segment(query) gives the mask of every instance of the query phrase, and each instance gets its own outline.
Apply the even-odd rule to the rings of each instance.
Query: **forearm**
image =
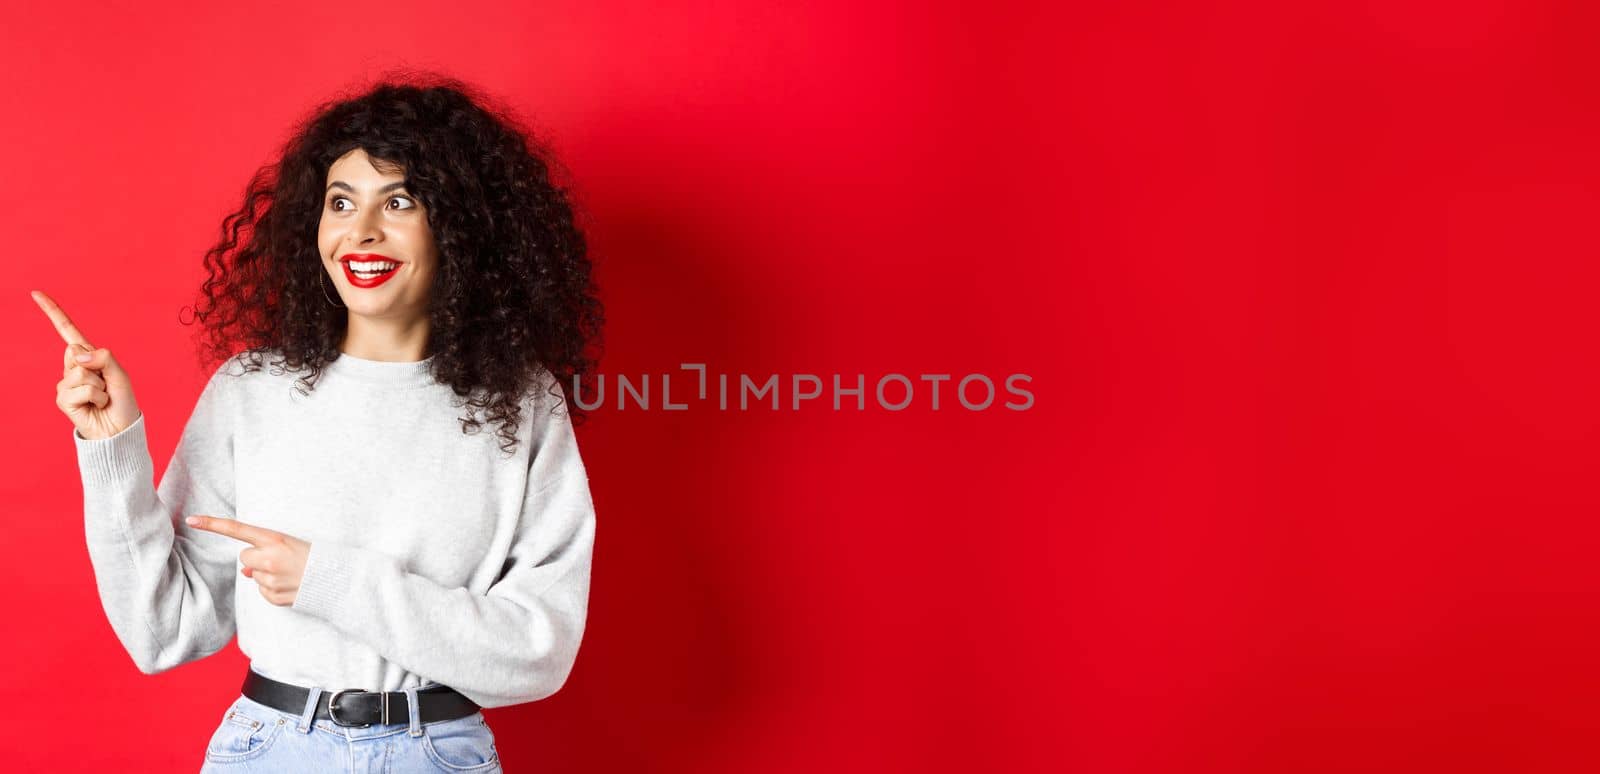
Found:
[[[543,565],[525,569],[480,594],[463,587],[449,587],[405,569],[398,559],[374,550],[328,542],[313,542],[293,607],[318,617],[407,669],[454,688],[486,708],[544,699],[563,686],[575,662],[586,620],[593,518],[591,513],[575,536],[570,551]]]
[[[218,575],[231,579],[231,549],[223,547],[228,563],[225,571],[216,550],[208,553],[188,536],[180,538],[173,523],[173,506],[163,500],[152,483],[152,467],[142,416],[118,434],[106,439],[86,440],[74,434],[83,485],[86,541],[101,602],[112,628],[141,671],[154,674],[214,653],[224,647],[234,634],[231,586],[219,581]]]

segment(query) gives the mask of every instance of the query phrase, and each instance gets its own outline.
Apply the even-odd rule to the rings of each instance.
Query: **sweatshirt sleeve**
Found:
[[[83,486],[86,539],[101,604],[117,636],[141,672],[155,674],[218,652],[234,637],[234,575],[238,550],[231,538],[187,527],[181,517],[195,513],[234,517],[233,422],[221,368],[203,389],[159,485],[152,487],[153,473],[143,414],[116,435],[103,439],[86,439],[72,429]]]
[[[596,520],[584,464],[567,414],[550,417],[547,408],[539,408],[541,428],[535,435],[527,489],[514,541],[501,575],[482,595],[464,587],[449,587],[405,569],[401,560],[379,551],[327,541],[312,541],[293,607],[319,618],[410,671],[445,684],[487,709],[544,699],[561,689],[573,667],[585,627]]]

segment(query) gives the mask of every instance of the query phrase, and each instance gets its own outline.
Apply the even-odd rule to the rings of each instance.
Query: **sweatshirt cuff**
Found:
[[[142,412],[131,424],[114,435],[103,439],[84,439],[75,428],[71,430],[76,448],[80,471],[85,484],[92,487],[123,486],[129,483],[151,482],[153,471],[146,438]]]
[[[325,540],[311,541],[299,587],[291,607],[335,624],[345,621],[348,617],[345,612],[350,601],[362,597],[362,590],[376,581],[380,562],[392,560],[382,554],[362,548]]]

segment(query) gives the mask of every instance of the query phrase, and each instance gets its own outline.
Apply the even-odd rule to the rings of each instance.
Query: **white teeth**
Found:
[[[387,271],[399,265],[392,262],[367,262],[349,261],[348,264],[353,271],[362,272],[382,272]]]

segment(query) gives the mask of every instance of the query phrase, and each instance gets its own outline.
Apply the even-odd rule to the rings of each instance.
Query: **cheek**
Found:
[[[421,229],[409,235],[409,251],[419,263],[430,269],[437,265],[438,257],[437,246],[429,230]]]
[[[336,244],[337,240],[331,229],[323,222],[319,221],[318,231],[316,238],[317,244],[322,257],[326,258],[330,256],[333,248]]]

